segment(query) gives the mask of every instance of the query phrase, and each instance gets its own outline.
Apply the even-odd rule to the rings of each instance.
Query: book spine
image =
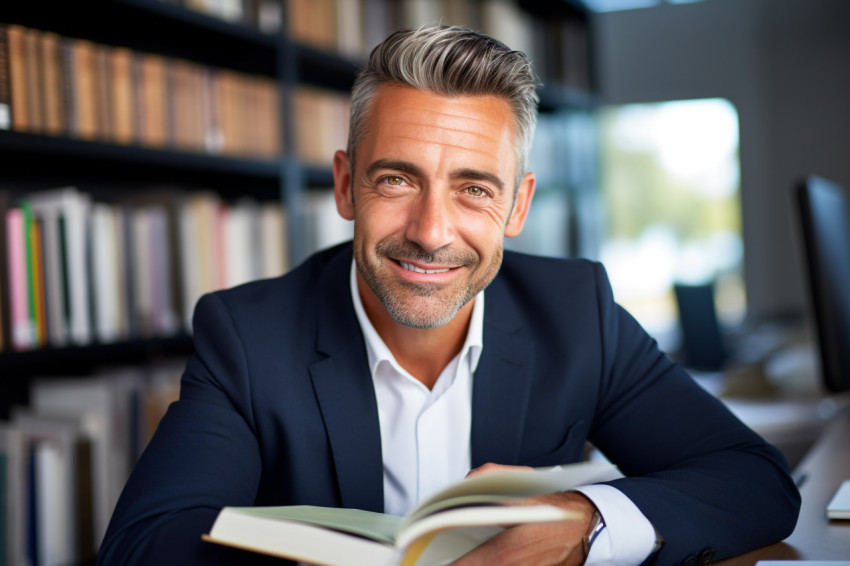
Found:
[[[74,101],[76,113],[76,136],[88,140],[92,140],[98,138],[98,127],[97,118],[100,102],[97,89],[95,55],[95,45],[91,41],[79,39],[72,39],[73,69]]]
[[[0,129],[7,130],[11,129],[12,125],[12,101],[10,71],[8,25],[4,23],[0,22]]]
[[[12,130],[27,131],[31,129],[28,109],[30,97],[27,88],[27,82],[25,52],[24,42],[25,28],[19,25],[9,24],[6,30],[8,48],[9,72],[11,103],[11,119]]]
[[[17,207],[8,209],[6,220],[9,269],[11,333],[11,340],[13,348],[17,350],[25,350],[31,348],[33,344],[33,329],[29,312],[29,301],[27,287],[27,273],[24,211]]]
[[[9,275],[9,262],[7,234],[7,216],[9,208],[10,197],[6,191],[0,190],[0,352],[10,347],[11,343],[10,300],[9,286],[10,282]]]
[[[63,131],[69,135],[75,135],[79,128],[78,124],[77,97],[75,86],[76,67],[74,61],[73,50],[74,40],[69,38],[61,38],[60,43],[60,56],[62,97],[64,109]]]
[[[63,70],[61,50],[61,39],[56,33],[42,32],[40,38],[40,61],[44,103],[44,132],[49,135],[57,136],[65,133],[67,121],[65,115],[62,74]]]
[[[27,106],[29,129],[34,132],[43,133],[44,127],[44,95],[39,71],[40,65],[39,45],[41,32],[30,28],[24,28],[24,55],[27,96],[29,100]]]
[[[45,288],[44,267],[45,263],[44,252],[43,222],[34,215],[31,220],[31,247],[30,251],[31,255],[30,267],[31,271],[32,315],[35,326],[35,346],[42,347],[47,344],[47,316],[45,296]]]
[[[129,144],[133,141],[135,133],[134,126],[134,113],[132,59],[132,51],[122,47],[114,47],[108,53],[108,60],[109,72],[111,77],[110,84],[112,136],[112,141],[121,144]]]

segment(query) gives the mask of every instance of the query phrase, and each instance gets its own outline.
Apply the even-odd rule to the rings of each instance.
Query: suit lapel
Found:
[[[311,377],[327,432],[335,468],[342,506],[383,512],[383,469],[377,404],[361,331],[351,302],[348,273],[351,257],[350,250],[333,258],[320,280],[321,294],[326,300],[320,305],[317,341],[317,350],[327,356],[310,367]]]
[[[326,428],[335,468],[342,506],[383,512],[383,468],[377,404],[361,331],[351,301],[348,275],[351,259],[350,249],[331,260],[320,281],[321,296],[327,298],[319,307],[317,350],[326,357],[310,366],[311,377]],[[498,276],[486,291],[484,331],[484,346],[474,380],[471,441],[473,468],[488,462],[518,464],[531,387],[531,371],[534,354],[532,342],[522,330],[517,308]]]
[[[482,355],[475,373],[473,389],[471,447],[473,468],[488,462],[504,464],[518,464],[520,449],[529,401],[533,352],[533,344],[522,328],[516,307],[498,276],[486,290],[483,346]]]

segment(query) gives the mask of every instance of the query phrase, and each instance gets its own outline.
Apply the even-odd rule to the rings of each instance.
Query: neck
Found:
[[[398,363],[415,378],[431,390],[438,378],[447,365],[461,350],[466,339],[473,308],[474,301],[470,301],[460,309],[450,321],[440,327],[423,329],[409,327],[399,323],[390,316],[379,300],[358,276],[358,290],[366,313],[375,329]]]

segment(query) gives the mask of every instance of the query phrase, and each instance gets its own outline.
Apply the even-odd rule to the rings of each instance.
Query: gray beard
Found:
[[[388,314],[398,323],[412,328],[421,329],[437,328],[446,324],[456,315],[458,311],[488,285],[498,271],[502,256],[501,249],[481,278],[469,282],[459,293],[440,299],[438,304],[425,309],[414,307],[397,295],[389,285],[385,285],[376,272],[367,264],[364,250],[355,244],[356,265],[361,276],[369,287],[381,302]],[[451,250],[427,252],[411,242],[381,241],[376,247],[376,255],[386,261],[391,261],[389,257],[397,257],[416,262],[442,264],[463,265],[474,269],[480,265],[480,258],[471,251],[456,252]],[[434,298],[444,287],[432,284],[408,283],[400,283],[416,297]]]

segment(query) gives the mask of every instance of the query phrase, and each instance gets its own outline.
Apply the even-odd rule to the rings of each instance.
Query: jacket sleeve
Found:
[[[271,559],[202,541],[200,536],[209,530],[219,509],[226,505],[253,505],[261,468],[260,456],[251,418],[248,373],[243,347],[225,305],[216,294],[202,297],[196,308],[194,319],[195,350],[182,377],[180,399],[171,405],[132,473],[120,497],[98,554],[98,565],[234,564],[272,563]]]
[[[633,318],[615,302],[603,267],[596,265],[597,294],[601,319],[603,368],[598,405],[590,439],[627,477],[609,482],[632,500],[662,535],[666,543],[653,559],[659,564],[678,564],[692,556],[702,561],[719,560],[782,540],[793,531],[801,502],[783,455],[735,417],[721,402],[703,390],[682,368],[671,362]]]

